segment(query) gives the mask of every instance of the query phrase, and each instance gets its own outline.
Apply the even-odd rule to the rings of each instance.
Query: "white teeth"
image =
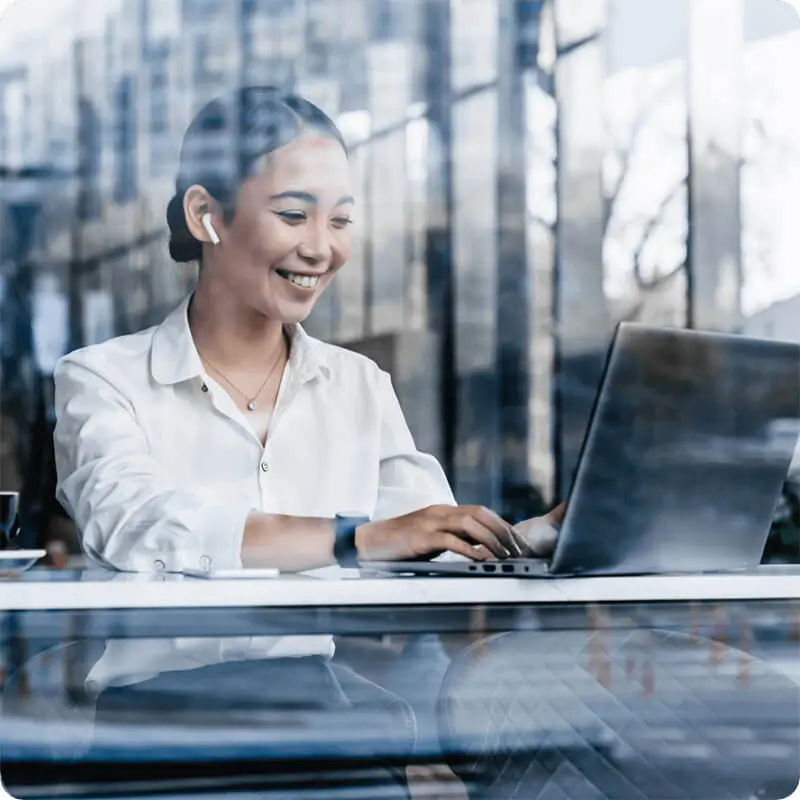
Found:
[[[296,285],[306,288],[315,288],[319,280],[319,276],[304,276],[288,273],[286,273],[288,280]]]

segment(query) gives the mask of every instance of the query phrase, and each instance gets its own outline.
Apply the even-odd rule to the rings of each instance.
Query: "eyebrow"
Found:
[[[318,197],[308,192],[300,191],[287,191],[282,193],[273,195],[269,198],[272,200],[293,199],[313,205],[318,204]],[[348,204],[355,204],[355,199],[351,196],[343,196],[335,204],[336,207]]]

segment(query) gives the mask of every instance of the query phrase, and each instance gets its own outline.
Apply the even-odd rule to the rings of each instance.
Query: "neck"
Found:
[[[201,278],[198,283],[189,308],[189,325],[196,347],[201,354],[219,364],[234,368],[269,363],[283,345],[283,326],[281,322],[270,319],[251,308],[243,305],[224,287],[215,286],[212,282]]]

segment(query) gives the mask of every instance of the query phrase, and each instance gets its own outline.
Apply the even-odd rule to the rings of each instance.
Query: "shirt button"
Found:
[[[164,562],[159,559],[154,561],[153,565],[155,570],[159,572],[161,572],[165,570],[166,566]]]
[[[270,468],[270,466],[268,462],[265,461],[261,462],[260,467],[261,471],[265,473],[269,472]]]
[[[210,571],[212,561],[210,557],[204,555],[200,559],[200,566],[203,571]]]
[[[209,389],[207,385],[208,384],[203,383],[201,387],[201,391],[204,393],[208,393]]]

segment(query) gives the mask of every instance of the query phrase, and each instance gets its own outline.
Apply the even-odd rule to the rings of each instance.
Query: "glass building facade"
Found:
[[[567,492],[614,324],[623,319],[727,330],[742,330],[748,315],[800,292],[800,274],[791,265],[796,227],[776,199],[800,187],[800,139],[783,107],[800,67],[797,19],[789,6],[776,0],[124,0],[94,4],[65,1],[61,22],[27,23],[25,36],[0,59],[0,356],[0,489],[23,489],[28,530],[68,536],[52,494],[52,367],[65,351],[157,323],[190,291],[196,273],[168,260],[165,210],[173,188],[181,136],[196,110],[209,99],[242,83],[278,85],[305,94],[337,120],[348,141],[358,202],[353,256],[307,322],[311,334],[369,354],[390,370],[418,445],[442,459],[460,502],[489,504],[510,516],[531,515]]]

